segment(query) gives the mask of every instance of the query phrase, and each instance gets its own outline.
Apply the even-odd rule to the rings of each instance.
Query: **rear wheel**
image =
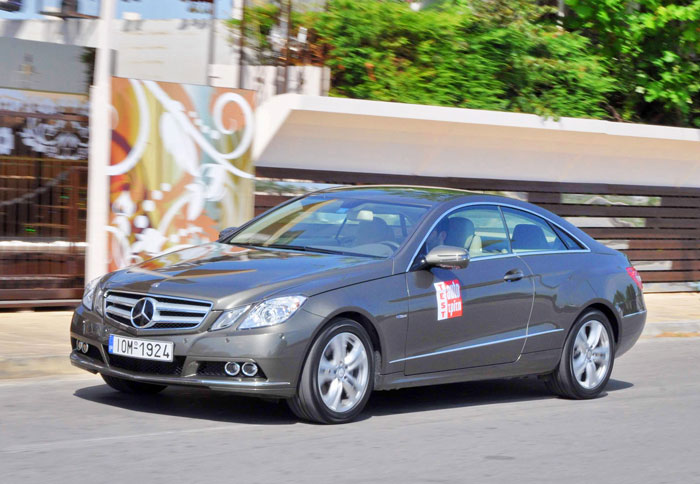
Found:
[[[560,362],[556,370],[545,379],[548,387],[552,392],[566,398],[577,399],[588,399],[597,397],[603,390],[609,379],[612,371],[614,360],[614,340],[613,333],[610,323],[604,314],[596,310],[592,310],[581,316],[574,325],[565,343]]]
[[[337,321],[321,332],[314,342],[305,362],[296,396],[288,400],[289,407],[299,418],[326,424],[344,423],[353,419],[362,411],[373,389],[374,366],[371,341],[365,329],[357,322],[347,319]]]
[[[123,393],[136,394],[155,394],[160,392],[166,388],[166,385],[161,385],[139,382],[132,381],[116,377],[105,375],[101,375],[104,381],[112,388]]]

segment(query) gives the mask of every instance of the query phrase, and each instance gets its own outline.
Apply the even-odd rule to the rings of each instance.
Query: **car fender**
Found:
[[[366,326],[376,348],[382,355],[380,373],[389,373],[403,370],[403,363],[387,363],[404,357],[408,322],[408,301],[404,273],[340,288],[311,297],[304,305],[304,310],[323,318],[323,323],[319,325],[309,342],[309,349],[313,341],[324,327],[337,317],[357,315],[358,322]]]

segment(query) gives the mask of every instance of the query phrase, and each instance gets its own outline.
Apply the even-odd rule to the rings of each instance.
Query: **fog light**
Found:
[[[242,367],[242,371],[245,376],[252,377],[256,375],[258,371],[258,369],[257,364],[249,362],[245,362]]]
[[[240,370],[240,366],[238,363],[234,362],[227,362],[224,367],[224,370],[227,375],[231,376],[235,376],[239,374]]]

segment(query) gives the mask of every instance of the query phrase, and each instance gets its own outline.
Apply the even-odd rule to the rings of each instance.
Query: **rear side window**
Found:
[[[553,251],[564,251],[570,249],[563,241],[551,225],[545,220],[533,214],[526,212],[506,207],[502,207],[503,213],[509,233],[512,248],[513,252],[518,253]]]
[[[556,226],[550,224],[550,225],[569,250],[580,250],[585,248],[572,237],[567,233]]]

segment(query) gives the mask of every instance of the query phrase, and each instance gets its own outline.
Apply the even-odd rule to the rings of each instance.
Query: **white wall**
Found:
[[[243,88],[256,91],[256,105],[261,105],[277,94],[278,87],[284,91],[284,67],[248,65],[244,67]],[[307,95],[326,95],[330,87],[330,69],[326,67],[308,66],[290,66],[289,71],[286,92]],[[239,87],[239,64],[229,65],[216,64],[211,66],[211,82],[213,86],[232,88]]]
[[[198,84],[207,84],[207,65],[209,49],[210,20],[175,19],[169,20],[121,20],[115,20],[114,45],[116,52],[114,74],[123,77]],[[96,23],[92,20],[62,20],[55,18],[30,20],[0,20],[0,36],[61,44],[94,47],[96,42]],[[214,64],[233,64],[238,62],[237,48],[229,42],[230,33],[221,20],[217,21],[214,48]],[[0,56],[0,66],[4,67],[4,60]]]
[[[533,115],[415,105],[288,94],[272,98],[258,109],[254,158],[259,166],[436,176],[565,182],[690,187],[700,187],[700,130],[567,118],[556,121],[543,119]]]

